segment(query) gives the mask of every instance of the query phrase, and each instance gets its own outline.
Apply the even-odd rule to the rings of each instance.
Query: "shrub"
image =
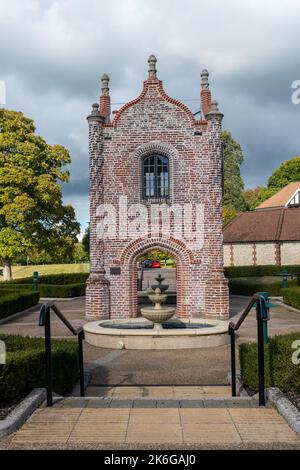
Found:
[[[300,365],[293,364],[292,359],[292,355],[294,351],[291,346],[295,340],[300,340],[300,332],[272,337],[265,346],[265,387],[278,387],[285,392],[300,392]],[[244,385],[248,387],[254,391],[258,391],[258,372],[257,349],[257,343],[248,344],[242,343],[239,349],[241,372],[241,377]]]
[[[85,295],[85,283],[79,283],[75,284],[65,284],[61,285],[41,284],[38,285],[38,291],[41,297],[57,297],[61,298],[81,296]],[[0,283],[0,296],[2,291],[9,292],[25,292],[32,291],[34,285],[30,284],[4,283]]]
[[[4,318],[21,311],[26,309],[32,306],[37,304],[39,300],[39,292],[13,292],[2,290],[0,290],[0,318]]]
[[[284,303],[285,303],[296,308],[300,309],[300,287],[290,287],[292,288],[287,288],[282,290],[283,295],[283,299]]]
[[[40,284],[38,288],[40,293],[41,297],[56,297],[63,298],[70,297],[85,296],[85,283],[77,283],[79,284],[56,285],[44,284]]]
[[[39,284],[64,285],[71,284],[85,283],[87,278],[89,274],[87,273],[65,273],[63,274],[59,274],[43,275],[39,276],[38,281],[39,279]],[[33,276],[25,278],[15,279],[11,281],[5,282],[5,284],[29,284],[33,285]]]
[[[281,284],[281,280],[271,277],[263,277],[259,278],[253,277],[248,278],[233,278],[229,279],[229,291],[231,295],[246,295],[250,296],[257,292],[263,291],[267,291],[270,295],[275,296],[281,296],[283,292],[288,289],[282,289]],[[288,283],[294,283],[297,281],[293,280]]]
[[[224,270],[225,276],[228,278],[249,277],[272,276],[280,276],[281,270],[286,269],[291,274],[296,272],[300,272],[300,265],[289,265],[285,266],[275,265],[259,265],[257,266],[233,266],[225,267]]]
[[[33,338],[10,335],[0,335],[0,340],[4,341],[6,346],[6,364],[0,366],[0,397],[6,400],[11,400],[19,397],[37,387],[45,387],[45,364],[44,341],[42,338]],[[78,362],[77,343],[69,340],[52,340],[52,347],[53,388],[56,393],[63,394],[71,391],[78,378]]]

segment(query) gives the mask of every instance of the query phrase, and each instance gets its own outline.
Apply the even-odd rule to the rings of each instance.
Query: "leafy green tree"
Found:
[[[237,216],[238,214],[238,213],[235,209],[228,206],[224,206],[226,207],[223,207],[222,216],[224,226],[225,225],[231,220]]]
[[[282,189],[283,187],[292,182],[300,181],[300,156],[297,156],[285,161],[273,172],[268,181],[268,188],[274,188],[278,190]]]
[[[85,231],[84,236],[83,234],[82,244],[84,249],[88,256],[89,258],[90,248],[90,227],[88,226]]]
[[[227,131],[223,131],[222,136],[222,140],[224,144],[224,195],[223,206],[234,209],[238,212],[242,211],[246,209],[246,205],[243,192],[244,188],[244,183],[240,173],[240,167],[244,159],[242,150],[240,144],[233,139],[230,132]]]
[[[247,210],[253,210],[263,202],[277,192],[277,188],[258,187],[257,188],[251,189],[247,189],[244,193],[244,195],[247,207]]]
[[[74,210],[71,206],[63,206],[60,182],[67,182],[69,178],[69,172],[62,170],[64,166],[70,163],[70,156],[67,150],[59,145],[50,145],[41,137],[35,134],[34,122],[19,112],[0,109],[0,258],[4,266],[4,276],[6,280],[11,279],[11,263],[15,258],[29,253],[34,250],[43,250],[49,253],[62,252],[70,255],[77,241],[80,225],[76,222]]]
[[[74,254],[73,256],[75,263],[84,263],[89,261],[89,257],[87,252],[86,252],[82,243],[77,243],[75,246]]]
[[[151,250],[145,253],[139,257],[139,261],[142,261],[147,259],[153,261],[159,261],[163,260],[174,259],[173,255],[165,251],[158,249],[153,249],[155,250]]]
[[[272,174],[268,179],[268,183],[266,187],[258,187],[254,189],[249,189],[244,192],[244,196],[248,210],[252,210],[254,209],[277,192],[290,183],[296,181],[300,181],[300,157],[294,157],[294,158],[287,160],[280,165]]]

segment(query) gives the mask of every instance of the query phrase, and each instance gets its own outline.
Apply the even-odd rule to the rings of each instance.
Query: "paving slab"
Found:
[[[85,368],[92,370],[92,380],[90,385],[116,384],[131,385],[146,384],[150,385],[189,384],[197,385],[206,384],[223,384],[227,382],[227,376],[230,366],[230,349],[229,345],[213,348],[208,348],[197,350],[181,350],[179,355],[177,351],[142,351],[114,350],[94,347],[84,342],[84,352]],[[0,326],[0,332],[33,336],[44,336],[44,329],[38,326],[39,307]],[[280,305],[276,308],[271,309],[271,319],[268,325],[270,335],[293,331],[300,331],[300,314]],[[85,324],[84,312],[85,297],[75,299],[56,301],[58,306],[75,327]],[[256,323],[254,309],[247,318],[238,333],[237,342],[256,340]],[[74,339],[70,332],[54,315],[51,320],[53,337]],[[232,319],[237,318],[238,313],[247,305],[249,298],[245,297],[230,297],[230,310]],[[213,367],[206,366],[213,363]]]
[[[183,435],[183,439],[185,443],[216,443],[229,444],[227,443],[237,444],[242,442],[241,438],[233,423],[205,423],[205,425],[196,423],[185,423],[182,425]]]
[[[39,408],[11,439],[11,444],[23,446],[46,445],[60,443],[61,446],[87,444],[91,446],[114,444],[135,445],[145,445],[156,444],[162,446],[173,446],[185,444],[203,445],[225,446],[252,445],[261,445],[262,435],[264,446],[276,444],[292,445],[300,448],[300,438],[274,409],[261,408],[257,409],[214,408],[138,408],[134,407],[122,408],[98,408],[87,405],[83,408]]]

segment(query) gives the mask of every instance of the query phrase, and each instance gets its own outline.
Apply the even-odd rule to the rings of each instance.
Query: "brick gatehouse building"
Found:
[[[229,308],[228,285],[223,273],[222,194],[222,145],[220,137],[222,117],[216,102],[212,101],[208,81],[208,73],[205,69],[201,75],[201,106],[203,118],[198,120],[185,105],[167,95],[156,73],[156,59],[153,55],[149,57],[149,77],[144,81],[141,95],[111,114],[108,75],[103,75],[100,105],[94,104],[88,117],[90,165],[90,274],[87,282],[86,301],[86,318],[128,318],[137,316],[137,261],[139,256],[152,249],[161,249],[172,254],[176,258],[177,317],[209,317],[228,318]],[[161,229],[163,209],[174,205],[192,207],[191,214],[198,213],[194,207],[202,207],[200,224],[196,226],[201,244],[176,235],[174,214],[170,216],[169,231]],[[141,232],[139,236],[131,236],[124,221],[122,201],[129,207],[129,221],[134,219],[133,204],[142,205],[147,215],[144,225],[148,228],[146,235],[142,223],[135,233]],[[158,210],[158,225],[152,230],[151,219],[152,209]],[[116,208],[108,213],[98,207]],[[120,237],[120,227],[123,231]]]

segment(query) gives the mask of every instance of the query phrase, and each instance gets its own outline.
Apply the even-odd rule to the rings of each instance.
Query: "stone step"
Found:
[[[256,398],[246,397],[229,397],[207,398],[156,398],[138,397],[134,398],[87,396],[89,397],[58,397],[54,399],[54,407],[59,408],[249,408],[259,408],[258,402]]]
[[[138,408],[172,408],[176,407],[181,408],[229,408],[233,407],[248,408],[258,407],[257,397],[232,397],[230,385],[220,385],[105,385],[99,385],[87,386],[84,398],[78,397],[61,398],[55,401],[55,406],[60,407],[74,407],[109,408],[121,407]]]
[[[71,407],[112,408],[122,407],[131,408],[204,408],[254,408],[258,407],[258,401],[256,396],[251,398],[247,396],[231,397],[231,386],[222,384],[220,385],[115,385],[98,385],[88,386],[85,391],[85,397],[71,396],[73,397],[60,397],[55,400],[55,407]]]
[[[182,446],[189,444],[204,448],[211,445],[218,448],[229,446],[251,446],[256,448],[260,445],[276,448],[284,443],[288,446],[292,445],[299,449],[300,439],[289,427],[282,416],[274,409],[270,408],[236,407],[212,408],[201,407],[189,408],[172,406],[168,408],[143,408],[126,406],[102,408],[96,405],[115,399],[99,398],[70,398],[55,399],[55,406],[48,408],[44,405],[35,411],[18,432],[13,436],[11,441],[13,446],[43,446],[57,445],[60,449],[62,445],[80,448],[85,445],[89,448],[109,445],[115,448],[120,445],[129,446],[141,445],[143,449],[147,446],[165,446],[172,449],[177,445]],[[204,403],[213,399],[203,399]],[[234,399],[241,403],[245,401],[238,399]]]
[[[141,398],[156,399],[177,399],[194,398],[198,399],[207,398],[231,398],[231,387],[228,385],[104,385],[93,385],[87,387],[85,393],[86,397],[101,397],[112,398],[135,399]]]

